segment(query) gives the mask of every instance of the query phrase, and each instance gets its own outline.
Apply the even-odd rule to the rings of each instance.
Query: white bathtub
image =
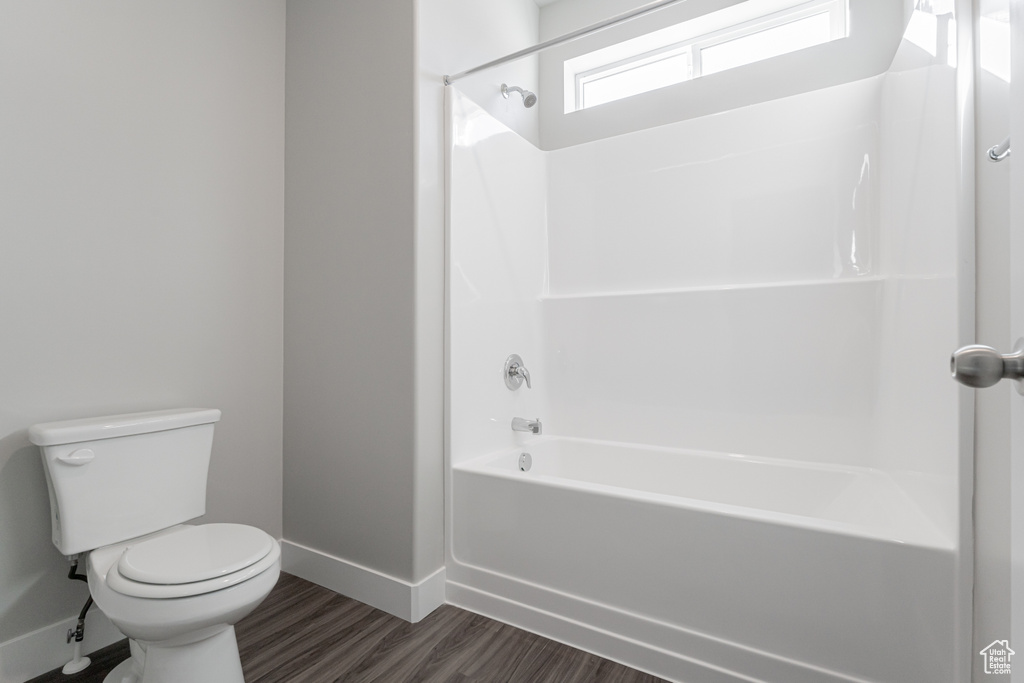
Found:
[[[954,541],[923,511],[921,486],[910,495],[885,473],[860,467],[828,466],[546,436],[523,447],[487,455],[453,466],[448,601],[679,681],[777,681],[785,683],[836,681],[954,681],[956,578]],[[519,453],[530,452],[534,464],[528,472],[518,470]]]

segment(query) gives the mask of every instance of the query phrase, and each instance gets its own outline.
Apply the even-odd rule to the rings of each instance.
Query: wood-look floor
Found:
[[[452,683],[655,683],[661,679],[450,605],[443,606],[415,625],[284,572],[272,593],[255,611],[235,626],[245,678],[248,683],[324,683],[337,681],[398,683],[415,682]],[[101,683],[106,673],[129,655],[126,640],[95,653],[91,667],[68,677],[57,669],[34,679],[28,683]]]

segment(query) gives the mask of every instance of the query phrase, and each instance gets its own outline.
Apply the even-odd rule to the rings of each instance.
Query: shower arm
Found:
[[[1002,161],[1011,154],[1011,140],[1008,136],[1003,142],[990,148],[987,155],[990,161],[997,162]]]

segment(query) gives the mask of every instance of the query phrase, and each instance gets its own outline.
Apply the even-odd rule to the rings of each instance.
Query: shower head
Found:
[[[533,107],[537,102],[537,96],[532,92],[521,88],[517,86],[507,86],[504,82],[501,86],[501,95],[508,100],[509,92],[514,91],[518,92],[522,95],[524,106],[527,108]]]

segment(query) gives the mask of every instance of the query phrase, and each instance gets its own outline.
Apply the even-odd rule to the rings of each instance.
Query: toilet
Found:
[[[250,525],[220,523],[193,525],[184,523],[205,514],[206,485],[214,428],[222,413],[213,409],[176,409],[38,424],[29,429],[29,439],[41,449],[50,502],[53,543],[67,557],[83,554],[90,592],[95,604],[130,641],[131,656],[104,679],[107,683],[244,683],[233,625],[263,601],[279,579],[281,547],[273,537]]]

